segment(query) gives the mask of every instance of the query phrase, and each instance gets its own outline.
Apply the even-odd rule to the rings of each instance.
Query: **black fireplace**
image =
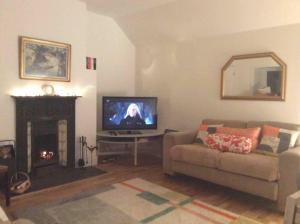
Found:
[[[15,97],[16,107],[16,153],[17,169],[20,171],[31,172],[38,168],[53,165],[59,165],[67,167],[75,167],[75,102],[77,97],[49,96],[39,96],[29,97]]]

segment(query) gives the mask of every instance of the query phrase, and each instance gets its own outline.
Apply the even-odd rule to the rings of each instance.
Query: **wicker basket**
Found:
[[[30,188],[31,184],[30,178],[28,174],[24,172],[17,172],[16,174],[11,177],[10,186],[11,186],[10,189],[11,192],[17,194],[23,194],[25,192]]]

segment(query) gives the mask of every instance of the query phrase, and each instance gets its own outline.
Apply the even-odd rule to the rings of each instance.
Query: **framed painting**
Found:
[[[55,81],[59,81],[70,82],[71,57],[71,45],[69,44],[51,41],[33,38],[27,37],[20,37],[20,78],[23,79]]]

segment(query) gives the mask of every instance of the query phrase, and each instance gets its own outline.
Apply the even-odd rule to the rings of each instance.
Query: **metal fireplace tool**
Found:
[[[91,146],[93,145],[88,146],[87,139],[85,136],[81,136],[80,139],[81,146],[80,147],[80,151],[81,157],[78,161],[78,163],[79,167],[83,167],[89,163],[88,160],[88,151],[90,152],[90,156],[91,158],[90,163],[91,165],[89,166],[92,166],[93,157],[93,153],[97,148],[97,146]]]

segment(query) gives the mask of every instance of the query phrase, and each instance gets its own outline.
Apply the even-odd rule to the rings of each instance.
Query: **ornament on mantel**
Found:
[[[55,91],[53,86],[49,84],[43,84],[45,85],[41,85],[43,86],[41,87],[43,92],[45,96],[53,96],[55,95]]]

